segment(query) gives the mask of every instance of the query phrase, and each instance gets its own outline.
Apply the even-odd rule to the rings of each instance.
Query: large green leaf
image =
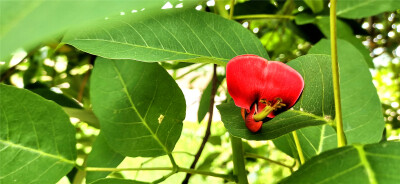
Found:
[[[125,156],[157,156],[166,154],[171,152],[180,136],[182,128],[182,122],[185,116],[185,100],[182,92],[169,74],[158,63],[145,63],[129,60],[111,60],[100,58],[96,60],[91,80],[91,99],[94,112],[100,121],[101,129],[105,136],[110,147]]]
[[[380,102],[375,88],[372,82],[372,78],[367,66],[361,54],[348,42],[338,39],[338,54],[339,64],[342,112],[345,133],[349,144],[361,143],[363,144],[379,142],[383,132],[384,124]],[[324,126],[310,127],[298,130],[298,134],[303,151],[306,158],[310,158],[326,150],[336,147],[336,134],[333,128],[325,125]],[[330,54],[330,43],[326,40],[322,40],[310,50],[310,53]],[[278,148],[282,148],[287,154],[292,155],[288,150],[290,142],[281,140],[275,143]],[[287,136],[279,139],[289,140]]]
[[[355,19],[372,16],[385,12],[392,11],[399,9],[400,9],[400,2],[397,0],[383,0],[385,1],[379,0],[338,0],[337,5],[337,15],[344,18]]]
[[[87,158],[87,162],[86,166],[89,167],[105,167],[109,168],[112,167],[116,167],[122,162],[125,157],[111,149],[102,133],[100,133],[96,139],[92,147],[92,151],[90,153]],[[86,177],[86,183],[90,183],[99,179],[104,178],[111,172],[87,172]]]
[[[137,20],[136,16],[146,14],[146,12],[137,13],[124,17],[115,17],[96,23],[95,29],[86,30],[72,31],[63,40],[79,49],[89,53],[107,58],[116,59],[132,59],[141,61],[150,62],[181,60],[189,62],[200,62],[215,63],[223,65],[232,58],[238,55],[245,54],[255,54],[267,58],[268,56],[265,50],[260,42],[254,34],[235,21],[225,19],[215,14],[191,10],[193,11],[182,11],[177,13],[166,11],[155,16],[147,15],[150,18],[142,20]]]
[[[302,75],[305,85],[302,95],[296,104],[293,109],[280,114],[273,119],[264,123],[261,130],[259,132],[255,133],[250,132],[246,127],[240,112],[240,108],[235,106],[233,102],[225,104],[219,105],[218,108],[225,126],[230,133],[235,136],[251,140],[264,140],[273,139],[297,129],[305,127],[330,123],[334,115],[332,84],[331,80],[330,57],[327,55],[307,55],[298,58],[288,63],[288,65],[295,69]]]
[[[374,68],[374,65],[372,59],[370,55],[370,51],[363,45],[361,40],[355,37],[355,36],[351,27],[343,21],[339,19],[337,21],[337,36],[339,39],[343,39],[349,42],[355,47],[358,49],[358,50],[362,55],[370,68]],[[316,19],[316,23],[319,28],[326,38],[330,38],[330,21],[328,16],[323,16]]]
[[[46,100],[30,91],[0,84],[1,97],[0,101],[0,156],[1,160],[0,165],[0,183],[55,183],[70,171],[75,165],[76,154],[75,143],[76,145],[74,128],[70,123],[69,118],[57,104],[51,101]]]
[[[120,14],[120,12],[125,12],[129,15],[133,9],[137,10],[153,8],[160,8],[168,1],[164,0],[150,1],[137,0],[139,1],[115,0],[111,1],[107,0],[86,0],[82,1],[60,0],[56,1],[52,0],[33,0],[29,1],[23,0],[1,0],[0,5],[0,59],[5,59],[9,57],[11,52],[18,48],[23,47],[29,50],[36,44],[50,37],[56,36],[66,29],[75,26],[81,26],[95,20],[102,19],[108,16]]]
[[[359,145],[348,146],[329,151],[311,159],[302,166],[294,173],[280,183],[292,183],[296,184],[301,183],[324,183],[328,184],[345,183],[370,184],[375,184],[379,183],[386,184],[397,184],[400,180],[399,170],[400,162],[400,142],[386,142],[381,144]]]

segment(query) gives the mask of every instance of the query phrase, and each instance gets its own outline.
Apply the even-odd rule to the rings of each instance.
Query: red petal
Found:
[[[260,99],[266,99],[274,103],[276,98],[281,98],[286,105],[285,109],[292,107],[296,102],[300,95],[304,87],[304,82],[302,76],[295,70],[289,66],[283,63],[274,61],[270,61],[267,68],[267,73],[266,78],[263,89],[260,96]],[[272,118],[275,116],[272,112],[268,117]]]
[[[266,75],[266,70],[268,62],[267,60],[261,57],[254,55],[241,55],[236,57],[229,61],[227,65],[226,72],[227,85],[228,91],[237,106],[249,110],[252,104],[259,99],[260,93],[262,91],[264,80],[262,76]]]
[[[261,99],[269,101],[273,104],[276,98],[281,98],[286,105],[285,110],[293,106],[299,97],[304,87],[304,82],[300,74],[295,70],[289,66],[283,63],[274,61],[268,61],[261,57],[254,55],[242,55],[234,58],[227,64],[226,74],[228,91],[237,106],[249,110],[253,103],[258,103],[260,110],[264,109],[265,105],[257,102]],[[273,112],[267,116],[272,118],[276,115]]]
[[[253,132],[256,132],[260,130],[262,126],[263,122],[261,121],[256,122],[253,117],[255,112],[255,106],[253,106],[250,112],[246,117],[245,124],[248,129]]]

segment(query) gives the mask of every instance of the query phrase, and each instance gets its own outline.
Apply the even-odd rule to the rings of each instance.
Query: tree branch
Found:
[[[190,167],[190,169],[194,169],[198,161],[211,134],[211,127],[213,114],[214,104],[214,99],[217,89],[217,85],[218,81],[216,72],[217,66],[215,63],[213,69],[212,86],[210,98],[209,111],[209,116],[206,130],[201,144],[196,154],[195,155],[194,161],[192,163]],[[191,173],[187,173],[185,178],[182,182],[182,184],[187,184],[191,176]]]

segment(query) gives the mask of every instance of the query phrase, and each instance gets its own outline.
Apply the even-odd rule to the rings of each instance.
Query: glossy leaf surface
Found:
[[[365,62],[361,54],[349,43],[343,40],[338,40],[338,55],[340,71],[340,78],[342,113],[345,132],[348,144],[360,143],[365,144],[378,142],[381,138],[384,126],[383,116],[379,99],[372,81],[371,75]],[[336,147],[336,134],[333,128],[326,126],[310,127],[298,130],[298,134],[303,151],[306,158],[310,158],[326,150],[331,149]],[[322,40],[309,51],[312,53],[329,54],[330,43],[326,40]],[[288,150],[288,142],[285,143],[281,142],[275,145],[278,147],[283,147],[284,150]],[[292,155],[289,151],[285,153]],[[286,137],[283,139],[289,139]]]
[[[225,19],[220,16],[210,13],[194,11],[182,11],[178,13],[174,12],[166,11],[155,16],[149,15],[144,12],[126,15],[125,17],[114,17],[104,21],[96,23],[97,29],[72,31],[63,39],[66,43],[70,44],[79,49],[89,53],[107,58],[118,59],[132,59],[140,61],[151,62],[178,60],[189,62],[200,62],[215,63],[223,65],[232,58],[238,55],[245,54],[255,54],[267,58],[268,56],[265,50],[253,33],[234,21]],[[141,14],[146,14],[149,18],[144,20],[136,20],[136,16],[143,16]]]
[[[338,0],[337,5],[337,16],[345,18],[354,19],[355,19],[372,16],[385,12],[393,11],[397,9],[400,9],[400,4],[398,0],[384,0],[386,1],[378,0]]]
[[[180,136],[182,128],[182,122],[185,116],[185,101],[181,90],[169,74],[157,63],[145,63],[129,60],[111,60],[100,58],[96,60],[91,80],[91,99],[93,106],[93,110],[100,121],[101,129],[105,136],[108,143],[111,148],[125,156],[141,156],[146,157],[163,155],[171,152]]]
[[[0,183],[55,183],[70,171],[74,167],[76,158],[75,139],[75,130],[64,111],[56,103],[47,100],[27,90],[1,84],[0,85],[1,96],[0,101],[0,156],[1,160],[0,165]]]
[[[400,142],[386,142],[381,144],[357,145],[349,146],[332,150],[315,157],[308,161],[289,177],[287,179],[280,182],[284,184],[288,183],[324,183],[328,184],[343,183],[348,183],[369,184],[373,183],[396,184],[400,180],[400,176],[398,173],[400,162]]]

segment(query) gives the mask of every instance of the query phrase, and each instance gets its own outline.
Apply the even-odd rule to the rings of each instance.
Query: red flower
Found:
[[[247,127],[253,132],[256,132],[260,130],[262,125],[262,120],[267,117],[272,119],[277,114],[276,110],[287,110],[295,104],[301,93],[304,87],[304,82],[302,76],[295,70],[289,66],[283,63],[275,61],[268,61],[261,57],[254,55],[241,55],[234,58],[228,62],[226,70],[226,75],[228,91],[237,106],[242,108],[242,115]]]

